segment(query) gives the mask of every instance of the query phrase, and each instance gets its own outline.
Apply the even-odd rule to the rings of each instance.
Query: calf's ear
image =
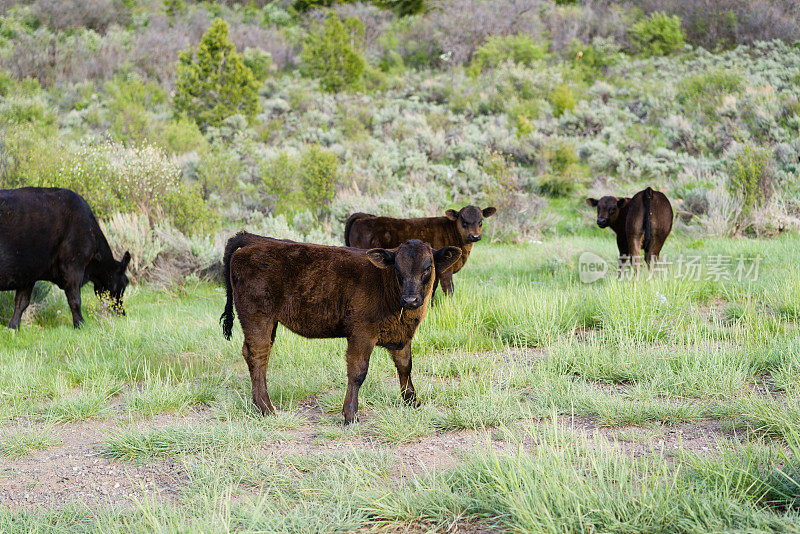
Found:
[[[450,220],[455,222],[458,218],[458,212],[452,209],[448,209],[445,213],[446,217]]]
[[[129,251],[126,251],[121,262],[120,266],[120,270],[124,273],[128,266],[130,262],[131,258]]]
[[[618,208],[620,208],[624,206],[629,200],[628,198],[618,198],[617,200],[617,204]]]
[[[484,218],[490,217],[495,214],[497,210],[496,209],[495,207],[487,207],[482,210],[482,214]]]
[[[377,267],[382,269],[391,267],[394,265],[395,257],[395,253],[386,249],[377,248],[368,250],[366,254],[369,261]]]
[[[587,205],[591,206],[592,207],[597,207],[598,203],[598,200],[594,198],[587,198],[586,201]]]
[[[434,251],[433,255],[435,268],[437,272],[443,272],[461,257],[461,251],[458,247],[448,246]]]

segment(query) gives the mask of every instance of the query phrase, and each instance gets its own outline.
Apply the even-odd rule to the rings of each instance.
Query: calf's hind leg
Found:
[[[252,388],[252,398],[254,403],[263,415],[274,414],[275,410],[268,393],[266,382],[266,372],[272,346],[275,338],[277,323],[265,319],[255,324],[248,324],[246,329],[243,324],[243,329],[246,333],[242,351],[250,373]]]
[[[416,397],[414,386],[410,376],[412,368],[411,344],[410,342],[402,349],[389,351],[394,361],[398,374],[400,385],[401,395],[404,401],[411,406],[418,407],[420,404]]]
[[[20,325],[22,314],[29,304],[34,285],[29,287],[17,290],[15,296],[15,304],[13,313],[9,323],[8,327],[12,329],[18,329]]]

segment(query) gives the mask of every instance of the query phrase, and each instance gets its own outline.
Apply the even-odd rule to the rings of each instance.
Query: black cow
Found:
[[[89,205],[80,195],[68,189],[50,188],[22,188],[0,191],[0,291],[16,289],[15,306],[8,328],[18,328],[23,311],[28,305],[35,282],[42,280],[52,282],[65,291],[73,318],[73,326],[77,328],[82,322],[80,288],[89,281],[93,282],[95,294],[108,294],[114,302],[115,307],[123,316],[122,299],[128,280],[125,271],[131,259],[127,251],[121,261],[115,261],[108,243]]]

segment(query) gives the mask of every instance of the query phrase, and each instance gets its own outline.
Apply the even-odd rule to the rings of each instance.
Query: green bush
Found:
[[[426,3],[425,0],[373,0],[373,3],[381,7],[386,8],[391,10],[401,17],[415,15],[424,11],[426,7]]]
[[[589,44],[584,43],[577,39],[572,41],[566,50],[567,57],[570,59],[570,63],[573,67],[580,75],[584,82],[591,83],[608,67],[612,65],[616,60],[618,56],[619,48],[608,40],[596,39],[595,43]]]
[[[300,157],[298,175],[302,192],[311,210],[315,210],[319,213],[327,211],[335,194],[335,189],[340,180],[338,156],[316,144],[309,146]]]
[[[336,92],[349,89],[356,90],[362,86],[366,62],[361,51],[364,34],[364,25],[356,18],[347,18],[343,22],[336,12],[330,12],[323,24],[307,34],[302,53],[302,70],[305,76],[319,79],[323,89],[330,92]]]
[[[576,185],[575,177],[570,175],[554,174],[545,174],[539,178],[538,189],[540,194],[550,197],[556,198],[569,196],[575,191]]]
[[[566,111],[571,111],[575,108],[576,102],[574,91],[568,84],[559,84],[553,88],[547,96],[547,99],[553,108],[553,112],[554,116],[559,117]]]
[[[173,225],[184,233],[189,235],[196,234],[213,227],[217,221],[217,215],[203,199],[199,184],[176,183],[173,187],[167,188],[163,201],[163,210],[169,217]]]
[[[522,34],[503,36],[491,36],[486,39],[485,43],[477,49],[468,68],[468,72],[475,77],[482,71],[493,68],[502,63],[508,61],[524,65],[530,65],[534,62],[544,58],[547,54],[547,44],[536,44],[529,36]]]
[[[3,180],[0,187],[62,187],[74,190],[85,198],[99,219],[106,218],[117,212],[143,214],[153,219],[166,217],[184,229],[204,223],[211,216],[197,189],[182,183],[180,169],[176,161],[159,148],[151,145],[129,147],[113,142],[77,147],[56,142],[52,139],[36,140],[28,137],[22,132],[15,136],[13,145],[7,147],[14,161],[13,168]]]
[[[197,173],[197,179],[200,185],[202,197],[207,200],[214,194],[228,195],[238,189],[238,181],[243,172],[242,160],[234,150],[228,150],[223,143],[214,143],[211,149],[201,159]]]
[[[153,117],[149,114],[167,101],[167,95],[159,86],[152,82],[145,83],[142,79],[136,76],[125,77],[119,76],[105,86],[106,92],[111,98],[107,106],[111,119],[110,130],[114,139],[127,144],[140,144],[146,142],[151,136],[153,132]]]
[[[163,0],[164,4],[165,11],[169,19],[172,20],[178,15],[179,15],[185,11],[186,7],[184,0]]]
[[[635,23],[631,28],[629,34],[633,51],[644,56],[654,56],[669,55],[683,48],[685,41],[685,35],[681,27],[681,19],[676,15],[669,15],[659,12],[655,12]]]
[[[296,188],[299,173],[298,162],[283,150],[274,158],[261,163],[259,169],[260,185],[265,202],[270,211],[276,213],[287,213],[300,207],[297,199]]]
[[[720,68],[712,71],[690,75],[685,78],[677,85],[677,99],[680,104],[692,109],[700,109],[707,117],[715,116],[717,108],[721,103],[724,96],[741,92],[745,84],[743,76],[738,71]]]
[[[269,72],[272,62],[272,55],[258,48],[248,48],[243,51],[243,62],[252,72],[256,80],[263,81]]]
[[[258,110],[258,90],[259,84],[252,72],[246,65],[230,40],[227,23],[217,18],[203,36],[196,50],[190,48],[180,54],[178,62],[175,95],[173,102],[177,112],[185,114],[195,120],[202,129],[212,126],[219,126],[226,117],[237,114],[250,118],[254,117]]]
[[[741,196],[743,202],[742,215],[747,216],[753,208],[762,206],[768,202],[773,194],[775,185],[774,162],[773,151],[766,147],[760,147],[746,141],[728,163],[728,174],[729,178],[728,187],[731,193]]]
[[[54,132],[56,124],[56,111],[50,107],[42,97],[36,96],[13,96],[0,99],[0,124],[4,124],[10,126],[30,126],[50,130]]]
[[[174,154],[181,154],[189,152],[204,152],[208,146],[208,142],[194,121],[185,116],[181,116],[169,121],[162,126],[158,136],[159,145]]]
[[[548,160],[551,168],[554,173],[563,174],[567,173],[573,167],[578,163],[579,159],[576,148],[573,144],[566,140],[558,139],[545,146],[543,150],[545,158]]]

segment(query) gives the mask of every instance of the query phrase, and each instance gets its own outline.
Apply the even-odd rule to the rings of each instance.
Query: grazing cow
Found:
[[[354,213],[346,220],[344,237],[346,246],[368,249],[375,247],[392,248],[409,239],[419,239],[429,244],[436,249],[447,246],[457,246],[461,251],[461,257],[446,271],[437,271],[437,277],[434,284],[434,295],[440,281],[445,294],[451,294],[454,288],[451,276],[463,268],[471,252],[474,243],[481,239],[483,219],[496,214],[496,208],[488,207],[482,210],[478,207],[470,205],[458,211],[448,209],[444,217],[439,217],[404,219],[381,217],[363,213]]]
[[[641,260],[641,251],[644,250],[646,263],[651,266],[653,261],[657,261],[661,250],[671,230],[673,221],[673,212],[670,202],[664,194],[649,187],[637,193],[631,198],[620,198],[612,196],[605,196],[599,199],[586,198],[587,204],[597,208],[597,225],[602,228],[609,227],[616,233],[619,252],[619,264],[620,272],[629,259],[635,271]]]
[[[80,195],[68,189],[31,187],[0,191],[0,290],[16,290],[14,311],[8,326],[14,329],[19,327],[22,314],[29,303],[34,284],[40,280],[52,282],[65,291],[73,319],[73,326],[77,328],[83,321],[81,310],[81,287],[89,281],[93,283],[95,294],[109,294],[118,312],[124,315],[122,300],[128,281],[125,271],[130,261],[130,255],[127,251],[121,261],[116,261],[105,237],[90,207]]]
[[[275,412],[266,387],[266,370],[278,323],[306,338],[347,338],[346,358],[348,383],[343,409],[345,425],[352,423],[356,417],[359,389],[367,374],[370,355],[376,345],[388,349],[397,367],[402,397],[409,404],[416,405],[415,389],[410,377],[412,362],[410,346],[413,335],[426,313],[432,290],[435,271],[446,270],[461,256],[458,248],[447,247],[437,250],[418,240],[410,240],[391,250],[379,248],[368,250],[310,244],[274,239],[241,232],[227,242],[223,261],[227,293],[225,310],[221,317],[224,337],[230,339],[234,317],[234,304],[244,333],[243,355],[251,376],[253,403],[265,414]]]

